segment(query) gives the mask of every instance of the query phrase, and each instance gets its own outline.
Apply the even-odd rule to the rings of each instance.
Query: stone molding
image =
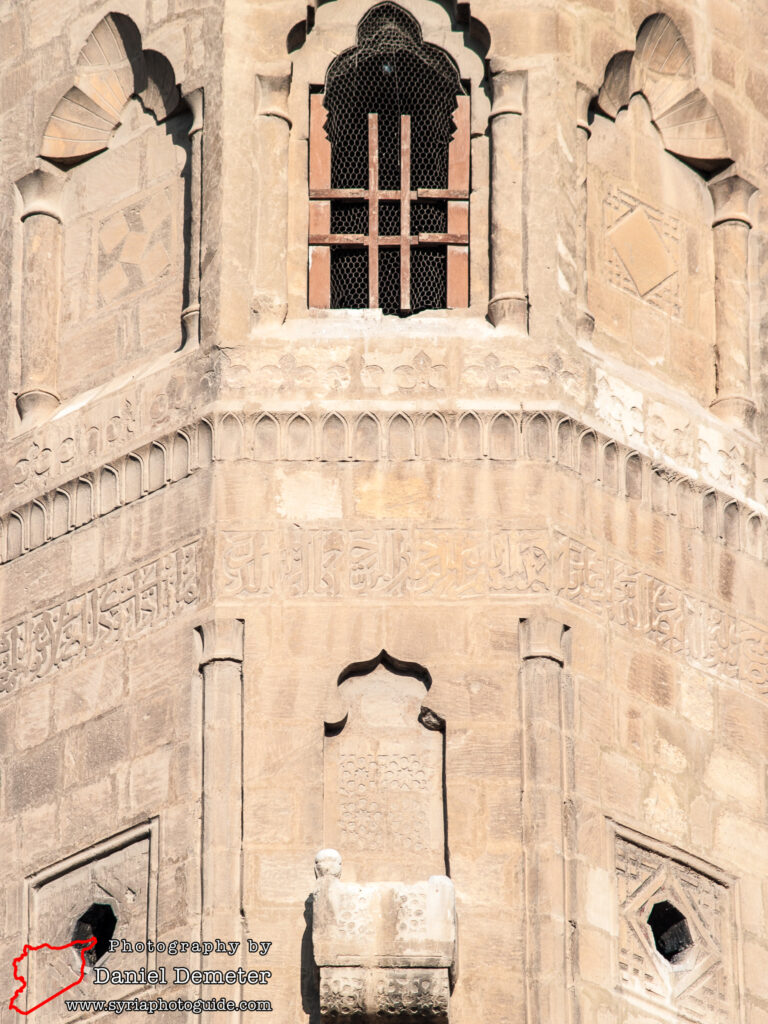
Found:
[[[184,479],[215,461],[246,459],[265,462],[446,461],[530,461],[559,465],[613,494],[637,500],[640,506],[679,520],[685,526],[757,558],[768,559],[768,514],[726,492],[672,469],[565,414],[550,410],[461,412],[438,410],[409,415],[402,411],[312,414],[300,412],[219,413],[160,437],[7,511],[0,518],[0,566],[120,508]]]
[[[203,668],[216,661],[242,662],[244,657],[244,621],[240,619],[234,619],[228,616],[213,615],[196,628],[201,638],[202,644],[199,666]]]

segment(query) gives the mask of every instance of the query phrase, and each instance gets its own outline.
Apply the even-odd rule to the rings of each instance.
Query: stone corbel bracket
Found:
[[[315,859],[315,870],[318,881],[313,896],[312,936],[315,963],[319,971],[320,1009],[323,1020],[381,1022],[405,1018],[447,1024],[451,984],[456,963],[456,930],[455,893],[452,881],[447,876],[432,876],[426,881],[408,885],[395,882],[380,882],[364,885],[341,882],[341,856],[334,850],[321,850]]]

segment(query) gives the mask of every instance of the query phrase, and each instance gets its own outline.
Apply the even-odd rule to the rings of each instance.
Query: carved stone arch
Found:
[[[19,556],[27,549],[25,545],[25,526],[24,521],[21,515],[15,511],[10,513],[7,519],[6,540],[6,560],[10,560]]]
[[[100,383],[122,357],[134,362],[155,348],[159,353],[198,343],[202,97],[200,91],[182,97],[173,67],[162,53],[142,47],[140,31],[127,15],[113,12],[103,17],[87,37],[73,65],[72,84],[56,104],[44,128],[35,168],[16,183],[22,199],[22,235],[21,359],[16,404],[23,425],[33,425],[52,413],[61,401]],[[151,319],[143,308],[152,303],[161,305],[164,315]],[[141,351],[125,342],[130,331],[143,339]],[[80,284],[84,276],[95,283],[86,296]],[[106,162],[90,167],[93,158]]]
[[[354,426],[352,445],[352,457],[357,461],[377,461],[380,455],[381,441],[381,426],[379,420],[373,413],[365,412],[359,416]]]
[[[265,413],[260,416],[254,424],[252,433],[254,458],[259,461],[272,461],[280,457],[280,433],[279,424],[276,418],[270,414]]]
[[[107,514],[115,509],[121,504],[120,493],[120,483],[118,473],[110,464],[102,468],[99,481],[99,510],[101,515]]]
[[[152,50],[142,50],[139,30],[131,19],[124,14],[112,13],[104,17],[92,31],[77,58],[73,85],[55,107],[44,132],[40,155],[51,162],[71,166],[106,149],[130,99],[135,95],[160,123],[176,112],[183,101],[171,65],[163,55]]]
[[[47,534],[47,521],[48,519],[46,509],[42,502],[38,500],[34,500],[30,504],[28,537],[29,537],[28,545],[30,549],[40,546],[48,539]]]
[[[321,427],[321,461],[337,461],[346,459],[349,445],[349,431],[347,421],[336,412],[331,412],[324,418]]]
[[[483,423],[478,415],[472,411],[468,411],[461,416],[457,425],[457,453],[459,458],[467,460],[477,460],[483,457],[484,450]]]
[[[509,461],[517,458],[520,442],[520,430],[518,422],[515,417],[505,412],[501,412],[494,417],[489,427],[489,455],[492,460]]]
[[[415,434],[412,419],[399,411],[391,417],[387,426],[387,448],[388,458],[393,461],[407,461],[415,458]]]
[[[431,460],[441,460],[449,457],[449,438],[448,425],[444,416],[438,412],[431,412],[422,417],[419,427],[420,442],[419,447],[419,454],[422,459]]]
[[[314,459],[314,437],[312,421],[305,415],[298,413],[291,417],[286,426],[286,459],[293,461],[308,461]]]
[[[307,295],[309,257],[321,261],[321,243],[309,249],[309,175],[306,148],[310,133],[309,94],[324,89],[328,68],[337,56],[355,46],[358,25],[377,4],[375,0],[338,0],[307,8],[307,17],[288,32],[287,49],[293,63],[268,67],[257,73],[263,91],[258,126],[273,150],[265,155],[271,164],[291,167],[290,180],[284,176],[279,197],[275,188],[270,191],[270,209],[260,211],[257,245],[258,273],[253,280],[257,295],[252,306],[260,317],[279,308],[297,316],[306,315],[309,306],[322,306]],[[461,82],[468,86],[473,160],[476,154],[469,204],[469,308],[485,317],[488,300],[488,193],[482,178],[487,163],[489,103],[486,59],[491,35],[471,14],[467,4],[429,0],[400,0],[396,5],[417,23],[425,45],[440,48],[457,67]],[[287,280],[278,280],[277,267],[287,266]],[[312,234],[326,237],[315,223]]]
[[[617,53],[607,65],[605,77],[596,101],[601,111],[613,119],[628,105],[632,96],[641,92],[648,102],[653,120],[668,151],[701,171],[710,172],[720,169],[731,161],[725,130],[714,107],[697,84],[693,58],[682,34],[671,18],[661,12],[645,19],[637,33],[635,50]]]

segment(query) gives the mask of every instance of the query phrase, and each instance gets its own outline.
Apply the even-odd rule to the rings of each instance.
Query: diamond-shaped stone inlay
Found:
[[[603,204],[605,266],[610,283],[633,296],[676,317],[681,315],[680,286],[684,261],[682,224],[677,218],[633,195],[617,185],[608,187]]]
[[[131,203],[114,212],[102,222],[99,232],[99,296],[102,304],[108,304],[153,286],[167,274],[171,267],[174,249],[174,191],[166,187]]]
[[[640,295],[644,296],[668,278],[677,268],[658,233],[642,208],[637,208],[617,224],[610,232],[609,237]]]
[[[652,1003],[666,1007],[682,1019],[702,1024],[729,1024],[733,1005],[733,983],[731,975],[729,892],[726,886],[686,865],[617,835],[616,856],[620,909],[619,932],[619,968],[622,988]],[[661,912],[670,921],[676,921],[685,939],[679,946],[679,952],[671,954],[653,933]]]

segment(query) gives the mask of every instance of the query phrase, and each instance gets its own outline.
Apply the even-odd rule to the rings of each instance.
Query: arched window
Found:
[[[469,293],[469,207],[470,101],[452,57],[438,47],[424,42],[418,22],[397,4],[386,2],[373,7],[358,24],[357,45],[341,53],[329,66],[323,90],[310,95],[309,242],[310,246],[309,305],[316,308],[379,308],[385,313],[405,315],[429,309],[468,307]]]

